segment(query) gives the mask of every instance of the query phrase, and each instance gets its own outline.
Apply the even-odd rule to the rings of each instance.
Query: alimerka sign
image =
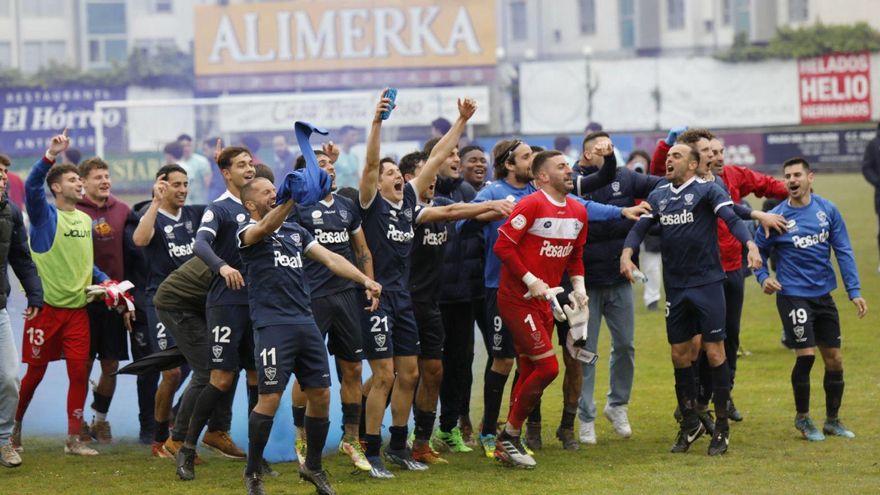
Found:
[[[195,17],[195,72],[197,76],[267,73],[316,72],[412,68],[469,67],[494,65],[496,60],[495,0],[485,0],[328,0],[324,1],[297,1],[221,6],[197,6]]]
[[[862,53],[832,54],[816,57],[800,59],[798,63],[801,123],[806,124],[869,121],[871,117],[871,87],[870,66],[871,56],[867,51]]]

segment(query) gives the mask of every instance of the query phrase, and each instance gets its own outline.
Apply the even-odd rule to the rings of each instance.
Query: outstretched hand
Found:
[[[382,120],[381,116],[385,112],[391,111],[393,108],[393,104],[390,98],[384,96],[388,88],[382,90],[382,95],[376,107],[376,111],[374,115],[374,122],[381,122]]]
[[[214,159],[215,163],[219,161],[219,157],[221,153],[223,148],[222,145],[222,139],[218,138],[215,143],[214,154]]]
[[[462,118],[465,120],[469,120],[475,113],[477,109],[477,105],[475,100],[469,97],[465,97],[464,99],[458,99],[458,106],[460,118]]]
[[[69,133],[69,128],[64,128],[63,132],[51,138],[49,147],[46,153],[48,157],[54,159],[59,154],[67,150],[70,144]]]

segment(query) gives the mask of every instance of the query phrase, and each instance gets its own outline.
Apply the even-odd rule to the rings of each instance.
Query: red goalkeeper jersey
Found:
[[[502,262],[499,295],[522,297],[528,290],[521,277],[530,272],[551,287],[559,285],[566,270],[570,276],[584,275],[584,268],[582,255],[587,233],[587,213],[585,207],[572,198],[567,197],[564,203],[557,202],[540,190],[523,198],[516,206],[506,222],[499,229],[500,234],[493,250]]]

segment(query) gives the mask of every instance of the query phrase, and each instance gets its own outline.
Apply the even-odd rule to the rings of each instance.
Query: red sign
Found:
[[[798,64],[799,80],[801,124],[812,124],[871,121],[871,109],[870,56],[868,52],[845,54],[831,54],[818,57],[799,59]]]

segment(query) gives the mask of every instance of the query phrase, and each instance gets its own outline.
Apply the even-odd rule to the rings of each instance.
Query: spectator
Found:
[[[865,150],[863,158],[862,171],[865,178],[875,189],[874,200],[875,211],[878,216],[878,220],[880,220],[880,124],[878,124],[877,135],[868,144]],[[878,231],[878,245],[880,245],[880,231]],[[880,272],[880,267],[877,271]]]
[[[627,159],[626,167],[631,170],[638,173],[647,173],[650,165],[650,155],[644,150],[639,149],[632,151]]]
[[[578,156],[572,154],[571,138],[564,136],[557,136],[554,140],[554,149],[558,151],[562,152],[570,166],[576,164],[578,160]]]
[[[439,138],[443,136],[450,130],[451,126],[450,121],[442,117],[440,117],[431,122],[431,132],[432,138]]]
[[[295,159],[294,155],[291,151],[285,135],[277,135],[273,137],[274,163],[273,168],[274,176],[280,179],[284,177],[293,170],[293,166]]]
[[[193,141],[192,137],[186,134],[182,134],[176,139],[182,148],[182,156],[177,162],[186,170],[189,181],[188,188],[187,204],[206,204],[208,201],[208,189],[212,181],[212,172],[210,164],[207,158],[194,152],[193,147]]]

